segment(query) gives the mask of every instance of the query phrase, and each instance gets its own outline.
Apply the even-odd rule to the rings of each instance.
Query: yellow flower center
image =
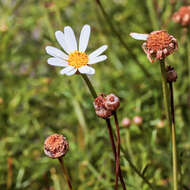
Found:
[[[68,59],[68,65],[70,65],[76,68],[79,68],[83,66],[87,65],[88,61],[88,55],[86,53],[78,51],[78,50],[75,51],[69,54]]]

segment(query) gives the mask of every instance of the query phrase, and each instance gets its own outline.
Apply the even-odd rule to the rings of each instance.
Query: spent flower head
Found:
[[[74,32],[70,26],[66,26],[64,29],[64,33],[61,31],[56,31],[55,34],[56,38],[58,42],[65,52],[65,53],[62,51],[56,48],[51,46],[47,46],[46,48],[46,52],[53,57],[49,58],[48,60],[48,64],[55,66],[66,67],[60,71],[61,74],[70,76],[76,73],[77,72],[84,74],[92,75],[95,73],[95,69],[94,69],[88,65],[90,65],[103,61],[107,59],[107,55],[100,55],[107,49],[108,45],[104,45],[99,48],[88,55],[85,52],[87,48],[89,40],[91,30],[89,25],[84,25],[81,31],[79,41],[79,47],[77,44],[76,38]]]
[[[67,152],[69,149],[69,145],[66,139],[63,135],[55,134],[52,135],[48,137],[47,138],[44,143],[44,153],[49,157],[54,159],[56,158],[60,158],[64,156]]]
[[[169,55],[173,53],[178,47],[177,40],[171,35],[169,35],[167,31],[163,30],[158,30],[160,31],[154,31],[149,34],[130,33],[130,36],[137,40],[142,40],[147,41],[143,43],[142,47],[144,51],[147,55],[147,57],[151,63],[155,62],[156,60],[160,60],[164,59]]]
[[[183,26],[190,26],[190,6],[182,6],[178,11],[174,13],[172,19],[173,17],[173,21],[182,25]]]
[[[106,95],[102,93],[101,95],[96,98],[95,99],[93,105],[94,103],[94,106],[96,113],[99,117],[101,117],[105,119],[111,116],[112,114],[113,116],[113,112],[117,110],[120,105],[120,101],[118,97],[113,94]]]

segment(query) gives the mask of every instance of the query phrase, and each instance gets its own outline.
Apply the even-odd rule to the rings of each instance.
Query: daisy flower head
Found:
[[[89,25],[84,25],[81,31],[79,41],[79,45],[77,45],[76,37],[75,36],[74,32],[70,26],[66,26],[64,29],[64,32],[60,31],[55,31],[55,36],[60,46],[63,48],[64,52],[63,51],[51,46],[46,46],[46,51],[49,55],[53,56],[47,60],[48,64],[54,66],[58,66],[63,67],[65,68],[60,71],[60,74],[65,75],[63,74],[70,76],[76,73],[79,73],[91,75],[95,74],[95,69],[91,67],[91,65],[105,60],[107,59],[107,55],[100,55],[107,49],[108,45],[104,45],[99,48],[88,55],[85,52],[87,48],[89,40],[91,30]]]
[[[155,62],[156,60],[160,60],[164,59],[169,55],[173,53],[178,47],[177,40],[171,35],[169,35],[167,31],[163,30],[158,30],[160,31],[154,31],[149,34],[130,33],[130,36],[135,39],[138,40],[142,40],[147,41],[143,43],[142,47],[144,51],[147,55],[147,57],[151,63]]]

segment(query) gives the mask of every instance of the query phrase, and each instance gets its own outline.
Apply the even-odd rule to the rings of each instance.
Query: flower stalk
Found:
[[[94,99],[95,98],[97,97],[97,94],[93,86],[92,85],[92,84],[89,79],[87,75],[85,74],[81,74],[82,77],[87,85],[90,92]]]
[[[70,179],[66,169],[64,165],[64,162],[62,158],[58,158],[60,164],[63,171],[64,176],[68,186],[69,190],[72,190],[71,180]]]
[[[166,75],[165,60],[164,59],[160,60],[160,65],[162,78],[162,82],[164,101],[166,113],[167,118],[169,127],[171,132],[172,153],[173,171],[173,188],[174,190],[178,190],[178,182],[177,175],[178,177],[177,166],[177,158],[176,141],[175,127],[174,114],[174,108],[173,93],[173,89],[171,85],[170,86],[170,95],[169,92],[168,86],[167,84]],[[169,98],[170,96],[170,100]]]
[[[110,120],[109,118],[104,119],[106,120],[106,122],[109,134],[110,139],[112,146],[113,153],[115,158],[115,162],[117,163],[118,168],[117,171],[118,169],[118,174],[116,172],[116,176],[120,175],[119,176],[120,180],[123,188],[123,190],[126,190],[125,184],[123,179],[120,167],[120,165],[118,166],[117,157],[116,144],[115,146],[114,138],[111,125]],[[87,75],[83,74],[81,74],[81,75],[88,87],[90,92],[94,99],[95,98],[97,97],[97,94],[89,79]],[[116,177],[117,179],[119,178],[117,177]]]
[[[147,78],[150,79],[148,78],[153,78],[149,72],[139,61],[136,56],[133,52],[128,46],[125,42],[123,38],[122,38],[120,34],[116,29],[108,15],[103,6],[101,2],[101,0],[95,0],[101,11],[110,28],[110,29],[114,35],[115,35],[126,50],[135,61],[137,65],[142,71]]]
[[[174,101],[174,97],[173,86],[172,82],[169,82],[170,96],[171,107],[172,127],[171,131],[172,135],[172,147],[173,163],[173,176],[174,186],[174,190],[178,190],[178,173],[177,156],[177,152],[176,141],[176,137],[175,120],[175,114]]]
[[[114,113],[114,119],[116,128],[117,140],[117,148],[116,163],[116,175],[115,190],[119,189],[118,188],[118,177],[119,173],[120,159],[120,140],[119,125],[117,115],[116,110]]]

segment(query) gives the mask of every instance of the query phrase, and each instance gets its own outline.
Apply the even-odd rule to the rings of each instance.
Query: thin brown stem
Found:
[[[106,122],[108,129],[110,138],[112,146],[113,154],[114,152],[115,161],[116,163],[116,148],[114,140],[114,135],[113,137],[112,129],[109,117],[107,120],[106,118]],[[97,94],[92,84],[87,76],[82,74],[81,76],[82,76],[88,87],[90,92],[94,99],[97,97]],[[125,184],[123,179],[120,167],[119,165],[119,175],[120,179],[123,189],[124,190],[126,190]]]
[[[60,158],[58,159],[62,168],[64,176],[68,186],[69,190],[72,190],[71,180],[70,179],[66,169],[64,165],[64,160],[63,162],[62,158]]]
[[[115,190],[119,189],[118,188],[118,176],[119,172],[120,160],[120,140],[119,125],[118,120],[116,112],[114,112],[114,119],[116,127],[117,139],[117,148],[116,163],[116,173],[115,186]]]
[[[107,126],[109,134],[110,139],[112,146],[112,150],[114,154],[115,160],[116,162],[117,156],[116,146],[114,141],[114,137],[111,124],[110,121],[110,119],[106,119]],[[126,190],[125,184],[123,179],[121,169],[119,164],[119,176],[121,183],[121,184],[123,188],[123,190]]]

